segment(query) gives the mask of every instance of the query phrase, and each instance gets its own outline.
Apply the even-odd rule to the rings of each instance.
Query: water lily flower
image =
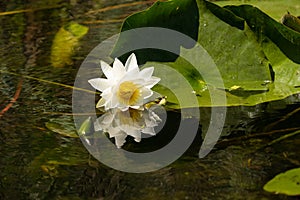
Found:
[[[114,60],[113,67],[109,66],[106,62],[100,61],[101,68],[107,79],[103,78],[98,78],[92,79],[88,81],[94,88],[102,92],[101,97],[102,97],[99,101],[96,106],[98,108],[104,106],[105,110],[108,110],[112,108],[118,108],[124,111],[129,108],[138,109],[143,109],[144,100],[152,96],[154,92],[150,89],[161,80],[159,78],[152,76],[154,69],[153,67],[145,68],[140,71],[135,54],[131,54],[127,60],[124,66],[117,58]]]
[[[140,142],[143,135],[141,134],[145,134],[149,136],[157,135],[154,128],[159,125],[162,121],[159,116],[152,110],[145,109],[143,110],[132,109],[130,108],[125,111],[121,110],[117,108],[115,109],[111,109],[104,114],[100,117],[94,122],[94,130],[97,131],[101,130],[108,133],[110,138],[115,138],[115,143],[118,148],[121,148],[125,142],[128,135],[133,137],[136,142]]]

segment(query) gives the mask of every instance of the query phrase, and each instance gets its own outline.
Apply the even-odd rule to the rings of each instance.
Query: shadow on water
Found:
[[[18,11],[22,12],[1,15],[0,52],[1,69],[0,78],[0,110],[6,110],[0,117],[0,199],[168,199],[294,199],[286,196],[269,194],[263,191],[262,186],[275,175],[285,170],[300,166],[299,153],[300,136],[295,136],[271,145],[266,145],[282,135],[298,130],[300,113],[296,113],[289,117],[284,117],[299,107],[299,97],[296,95],[285,100],[251,107],[238,107],[228,108],[228,114],[222,137],[209,155],[202,159],[197,158],[202,141],[202,135],[209,122],[210,109],[201,109],[201,128],[191,147],[179,160],[161,170],[144,174],[129,174],[113,170],[100,163],[89,154],[74,131],[71,113],[72,90],[67,88],[3,72],[11,72],[69,85],[73,85],[77,70],[87,53],[102,41],[118,32],[123,18],[131,13],[148,7],[152,2],[130,4],[116,9],[98,10],[113,5],[119,5],[121,1],[70,1],[56,0],[54,1],[29,1],[25,4],[20,1],[0,2],[1,12]],[[62,68],[53,68],[50,62],[52,41],[59,29],[72,20],[89,27],[89,32],[75,49],[71,64]],[[167,122],[163,132],[157,136],[138,143],[130,139],[125,147],[137,152],[165,145],[173,136],[176,131],[176,122],[180,117],[180,113],[169,112]],[[16,101],[7,109],[14,96]],[[133,3],[133,1],[124,1],[124,3]],[[18,89],[20,94],[16,96]]]

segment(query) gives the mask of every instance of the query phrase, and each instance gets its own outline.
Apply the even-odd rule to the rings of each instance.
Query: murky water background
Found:
[[[61,86],[26,78],[28,76],[72,86],[78,69],[85,56],[102,41],[119,32],[122,20],[129,14],[147,8],[152,2],[125,1],[82,1],[74,0],[36,1],[30,0],[25,2],[16,0],[0,2],[0,21],[1,25],[0,34],[0,110],[4,113],[0,114],[0,199],[167,199],[297,199],[280,195],[274,195],[263,191],[262,186],[275,175],[286,170],[300,166],[299,153],[300,136],[295,136],[271,145],[265,145],[281,136],[299,129],[300,114],[294,110],[299,109],[299,96],[295,95],[285,100],[251,107],[241,107],[229,108],[223,137],[208,156],[202,159],[198,159],[198,152],[201,145],[201,130],[190,149],[176,162],[158,171],[144,174],[129,174],[113,170],[100,163],[89,154],[80,141],[72,132],[72,90]],[[51,64],[50,58],[52,42],[57,31],[71,20],[89,27],[89,33],[83,37],[72,58],[73,64],[60,68],[54,68]],[[176,130],[173,122],[166,123],[165,131],[153,139],[140,143],[143,147],[159,145],[168,141]],[[209,109],[201,109],[202,128],[209,119]],[[181,116],[178,112],[168,112],[168,118],[174,122]],[[130,143],[125,147],[140,151],[140,146]],[[284,118],[289,112],[296,112],[289,117]],[[16,102],[7,109],[14,97]],[[9,11],[21,11],[18,13],[6,13]],[[281,119],[281,123],[271,124]]]

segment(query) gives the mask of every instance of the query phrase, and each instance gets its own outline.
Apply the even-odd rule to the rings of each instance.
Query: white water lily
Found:
[[[105,110],[113,108],[118,108],[124,111],[128,109],[128,108],[139,109],[143,108],[144,100],[152,96],[153,92],[151,88],[161,80],[159,78],[152,76],[154,69],[153,67],[146,68],[140,71],[135,54],[131,54],[127,60],[125,66],[116,58],[113,64],[113,67],[109,66],[106,62],[100,61],[101,68],[107,79],[103,78],[98,78],[92,79],[88,81],[94,88],[102,92],[101,97],[102,97],[99,101],[96,106],[98,108],[104,106]]]
[[[115,143],[118,148],[121,148],[125,142],[128,135],[133,137],[136,142],[140,142],[142,137],[142,133],[151,136],[157,135],[154,128],[163,121],[160,118],[154,111],[145,109],[146,110],[138,110],[129,108],[129,109],[125,111],[121,111],[120,109],[111,109],[100,117],[94,122],[94,130],[97,131],[101,130],[108,133],[110,138],[115,138]]]

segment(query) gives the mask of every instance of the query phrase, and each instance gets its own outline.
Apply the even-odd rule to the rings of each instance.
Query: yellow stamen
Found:
[[[138,86],[139,85],[137,85],[130,81],[126,81],[122,83],[121,83],[117,92],[117,96],[118,96],[120,102],[127,105],[135,105],[141,96],[141,92]]]

